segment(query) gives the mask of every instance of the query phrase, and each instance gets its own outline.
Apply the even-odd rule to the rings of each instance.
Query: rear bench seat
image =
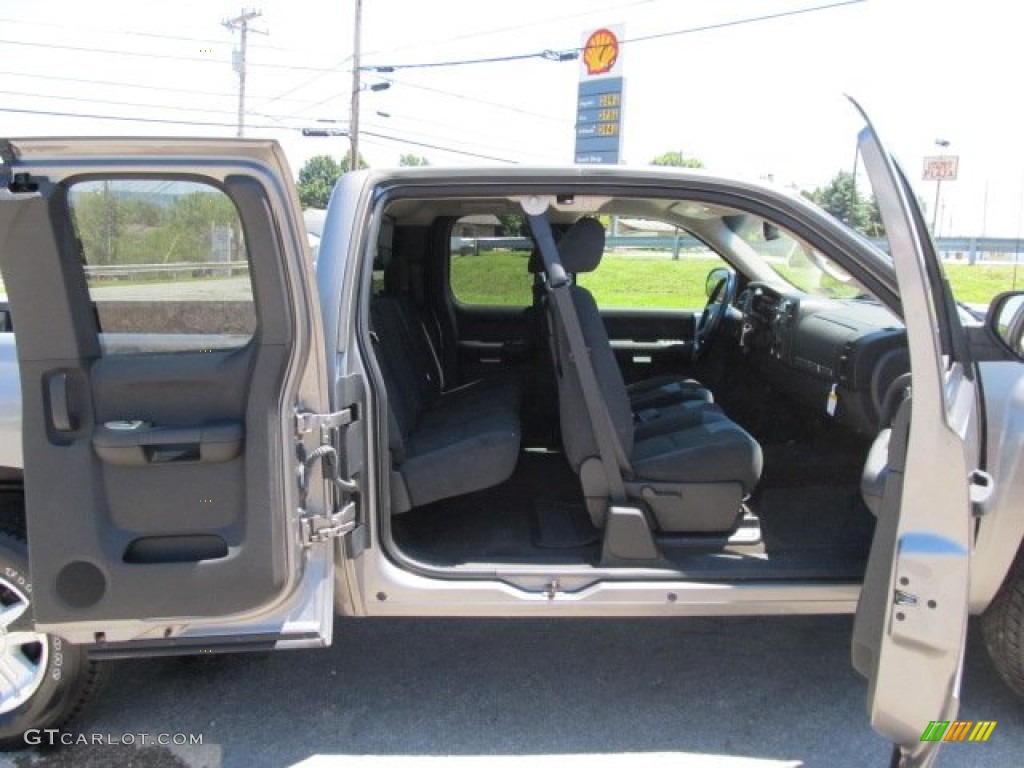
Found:
[[[519,452],[521,431],[519,412],[521,393],[517,382],[507,378],[485,379],[442,391],[439,372],[425,334],[409,302],[396,296],[378,295],[371,301],[370,316],[373,343],[387,392],[389,417],[389,445],[392,461],[392,513],[398,513],[442,499],[461,495],[499,484],[512,475]]]

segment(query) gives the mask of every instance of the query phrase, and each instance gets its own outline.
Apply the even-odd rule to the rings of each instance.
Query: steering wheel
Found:
[[[737,274],[729,269],[723,278],[719,280],[710,294],[707,302],[697,320],[694,337],[693,348],[693,356],[695,360],[700,359],[705,354],[707,349],[720,330],[729,308],[735,299],[737,283]]]

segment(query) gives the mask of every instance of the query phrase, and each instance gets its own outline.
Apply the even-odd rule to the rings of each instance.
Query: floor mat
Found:
[[[534,542],[538,547],[548,549],[562,549],[583,547],[598,542],[602,534],[592,523],[584,505],[576,503],[545,500],[535,500],[534,505],[534,517],[536,525]]]
[[[587,523],[577,477],[560,453],[524,451],[521,455],[514,474],[502,484],[479,492],[441,501],[392,518],[392,533],[399,547],[416,558],[438,565],[452,565],[486,562],[578,563],[593,561],[600,550],[594,545],[599,539],[584,536],[585,526],[576,527],[567,511],[575,505]],[[537,498],[558,506],[565,505],[562,514],[554,513],[544,539],[546,546],[539,544],[539,524],[535,511]]]

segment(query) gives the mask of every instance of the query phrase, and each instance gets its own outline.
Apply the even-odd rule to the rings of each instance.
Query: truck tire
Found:
[[[982,616],[982,630],[988,652],[998,672],[1006,683],[1017,695],[1024,697],[1024,546],[1018,552],[1013,565],[995,597]]]
[[[98,687],[101,667],[89,659],[83,649],[55,636],[38,634],[33,631],[31,602],[32,588],[28,567],[26,546],[23,534],[14,528],[0,528],[0,750],[25,748],[24,732],[29,729],[59,728],[73,718]]]

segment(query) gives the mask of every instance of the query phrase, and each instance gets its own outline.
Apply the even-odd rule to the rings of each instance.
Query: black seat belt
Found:
[[[570,292],[571,282],[561,263],[548,219],[545,214],[527,214],[532,231],[543,259],[548,278],[548,290],[556,311],[566,332],[570,361],[575,364],[586,407],[589,414],[600,458],[607,480],[612,505],[627,503],[627,499],[622,474],[629,471],[629,463],[596,378],[589,352]]]

